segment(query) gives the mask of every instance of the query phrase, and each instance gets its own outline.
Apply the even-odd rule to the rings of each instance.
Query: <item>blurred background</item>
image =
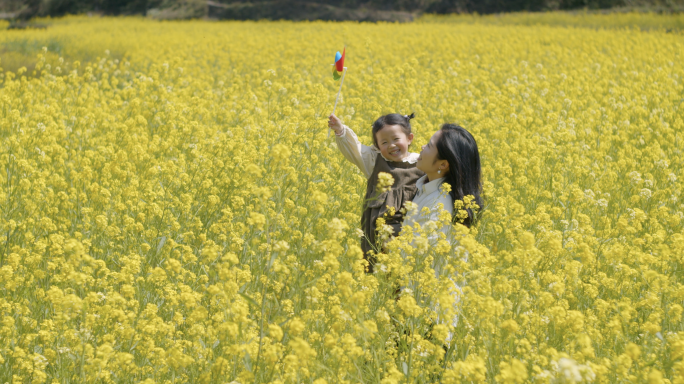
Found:
[[[160,19],[187,19],[196,18],[250,20],[268,19],[273,20],[347,20],[370,21],[410,21],[425,13],[439,14],[462,13],[488,14],[510,12],[537,12],[561,10],[586,10],[598,12],[604,11],[639,11],[663,13],[678,13],[684,11],[684,0],[395,0],[328,0],[306,1],[282,0],[271,1],[261,0],[51,0],[0,0],[0,18],[12,21],[24,21],[37,17],[56,17],[69,14],[124,15],[140,15]]]

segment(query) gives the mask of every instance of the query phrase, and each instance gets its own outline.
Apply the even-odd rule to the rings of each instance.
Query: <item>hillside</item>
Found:
[[[620,10],[662,12],[680,12],[684,10],[684,0],[465,0],[344,0],[340,1],[326,0],[311,1],[279,0],[274,1],[262,0],[247,1],[237,0],[98,0],[94,1],[78,0],[0,0],[0,19],[25,20],[35,17],[54,17],[69,14],[93,13],[107,15],[130,15],[137,14],[162,19],[184,19],[199,18],[253,20],[265,19],[312,20],[402,21],[410,21],[422,13],[446,14],[451,13],[472,13],[485,14],[526,11],[532,12],[581,9],[596,10]]]

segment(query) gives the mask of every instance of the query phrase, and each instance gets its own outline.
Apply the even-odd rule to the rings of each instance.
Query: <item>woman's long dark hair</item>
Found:
[[[460,126],[453,124],[444,124],[441,128],[442,133],[436,144],[438,160],[447,160],[449,164],[449,169],[445,176],[444,183],[449,183],[451,187],[450,195],[454,201],[461,200],[466,196],[472,195],[476,204],[482,209],[482,200],[480,195],[482,190],[480,157],[476,141],[469,132]],[[476,212],[468,208],[468,216],[462,223],[469,228],[474,222]],[[457,213],[455,210],[451,219],[455,222]]]

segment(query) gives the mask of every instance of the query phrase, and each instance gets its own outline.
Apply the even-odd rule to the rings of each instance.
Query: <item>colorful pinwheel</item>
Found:
[[[335,62],[333,66],[333,76],[334,80],[338,80],[342,77],[344,69],[345,69],[344,64],[345,55],[346,51],[346,47],[345,47],[342,54],[340,54],[338,50],[338,52],[336,52],[335,58]]]

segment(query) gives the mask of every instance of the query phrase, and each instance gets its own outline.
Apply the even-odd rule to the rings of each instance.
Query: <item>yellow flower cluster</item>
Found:
[[[56,19],[48,30],[7,31],[0,35],[2,47],[41,47],[34,67],[1,72],[0,98],[0,382],[322,383],[483,382],[520,383],[624,382],[684,383],[684,212],[682,165],[684,161],[684,43],[672,33],[447,23],[381,24],[306,22],[158,22],[135,18],[79,18]],[[383,113],[414,113],[415,152],[443,122],[460,123],[477,138],[483,165],[484,208],[471,230],[456,224],[454,244],[447,241],[437,224],[408,229],[379,255],[377,273],[366,275],[357,232],[366,178],[340,155],[325,126],[337,86],[329,74],[334,51],[346,44],[348,72],[337,112],[365,143],[371,143],[370,124]]]
[[[380,192],[385,192],[389,191],[394,183],[394,180],[391,174],[383,172],[379,172],[378,177],[377,190]]]

